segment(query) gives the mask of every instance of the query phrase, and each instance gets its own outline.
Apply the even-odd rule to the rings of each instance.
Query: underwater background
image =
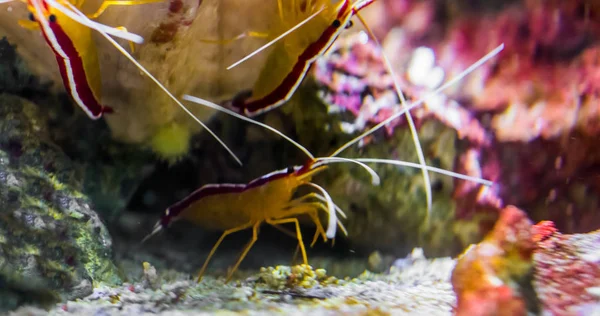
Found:
[[[379,0],[374,1],[286,0],[177,0],[128,2],[108,7],[101,15],[75,21],[78,12],[94,13],[103,1],[31,0],[24,2],[0,0],[0,315],[201,315],[205,314],[358,315],[600,315],[600,104],[600,2],[593,0],[513,0],[509,1]],[[272,130],[191,101],[184,94],[209,100],[275,129],[305,147],[315,157],[326,157],[379,123],[383,126],[343,151],[338,157],[349,159],[384,159],[414,163],[407,165],[310,159],[307,154]],[[292,32],[237,66],[226,68],[295,26]],[[222,234],[239,228],[220,243],[199,283],[197,275]],[[118,34],[140,35],[144,43],[130,44]],[[107,110],[92,118],[95,97]],[[409,117],[399,114],[405,105],[418,101]],[[110,31],[122,51],[101,35]],[[106,27],[126,26],[126,33]],[[88,84],[94,92],[83,98]],[[206,124],[213,136],[191,116]],[[422,161],[429,167],[424,178]],[[251,113],[257,103],[261,113]]]

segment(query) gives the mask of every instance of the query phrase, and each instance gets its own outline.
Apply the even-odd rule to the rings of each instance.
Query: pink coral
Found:
[[[587,304],[598,303],[599,298],[591,289],[600,287],[600,231],[584,234],[564,235],[554,230],[548,230],[548,221],[536,225],[536,231],[549,231],[547,237],[539,241],[534,257],[535,269],[535,287],[545,312],[554,315],[576,315],[581,308],[587,308]]]
[[[424,46],[434,51],[436,67],[443,69],[446,79],[451,78],[500,43],[505,43],[505,50],[491,62],[485,64],[444,95],[412,112],[418,127],[423,120],[434,119],[454,129],[462,142],[455,171],[492,180],[496,183],[490,190],[462,181],[455,182],[454,198],[457,203],[457,219],[470,219],[480,212],[496,212],[504,205],[513,204],[527,210],[532,218],[553,220],[561,231],[569,233],[594,230],[600,223],[600,179],[597,175],[600,165],[597,140],[600,135],[600,26],[600,5],[590,0],[561,1],[557,0],[543,1],[534,0],[516,1],[483,12],[466,8],[464,3],[402,0],[377,2],[379,12],[386,12],[380,21],[369,21],[379,35],[387,34],[384,47],[397,70],[407,70],[413,52]],[[352,132],[383,120],[398,108],[389,76],[379,75],[385,73],[377,49],[370,43],[341,39],[335,44],[330,56],[320,61],[321,67],[313,69],[318,82],[327,82],[323,93],[325,102],[353,113],[357,119],[345,126]],[[420,98],[428,89],[411,82],[410,70],[398,74],[404,93],[412,100]],[[401,118],[388,126],[388,131],[405,126]],[[426,16],[423,26],[413,22],[412,16]],[[368,67],[372,67],[379,76],[368,76]],[[439,19],[441,12],[449,13],[445,19]],[[335,82],[323,80],[334,76]],[[363,69],[360,74],[353,69]]]

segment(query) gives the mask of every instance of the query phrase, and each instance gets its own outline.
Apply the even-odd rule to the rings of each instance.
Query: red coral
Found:
[[[546,240],[546,239],[551,237],[553,234],[557,232],[557,230],[555,227],[554,223],[551,221],[542,221],[535,225],[534,226],[532,231],[533,233],[533,240],[537,243]]]

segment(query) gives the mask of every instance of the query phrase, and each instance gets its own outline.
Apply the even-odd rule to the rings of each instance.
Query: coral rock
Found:
[[[40,115],[36,106],[22,99],[4,94],[0,98],[0,187],[0,310],[13,308],[27,301],[42,302],[58,298],[71,299],[85,296],[91,293],[93,282],[103,282],[116,283],[121,282],[112,261],[111,239],[106,228],[90,205],[88,198],[77,190],[73,178],[73,164],[57,146],[45,139],[48,134],[44,118]]]
[[[600,297],[597,292],[600,287],[600,230],[585,234],[564,235],[556,231],[549,222],[542,222],[535,226],[538,236],[545,236],[537,243],[537,249],[534,255],[535,271],[535,277],[534,284],[545,313],[556,315],[590,315],[588,311],[595,303],[596,309],[600,301]]]
[[[530,277],[532,270],[532,257],[535,247],[531,232],[531,223],[524,212],[513,206],[509,206],[502,210],[500,217],[494,228],[482,242],[467,249],[459,259],[452,275],[452,284],[457,297],[457,315],[527,315],[527,309],[535,309],[535,303],[531,293]]]

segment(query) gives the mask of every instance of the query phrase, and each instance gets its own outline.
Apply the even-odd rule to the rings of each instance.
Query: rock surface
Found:
[[[264,269],[260,274],[252,274],[244,280],[224,285],[222,278],[216,279],[209,277],[198,283],[184,275],[166,271],[160,271],[158,276],[161,286],[155,289],[151,288],[144,277],[133,283],[117,287],[98,287],[92,294],[80,301],[71,301],[57,305],[50,311],[50,315],[96,315],[100,314],[115,315],[234,315],[238,314],[249,315],[307,315],[392,315],[406,313],[434,315],[450,315],[455,300],[448,280],[455,260],[445,258],[432,260],[423,259],[401,270],[393,270],[388,274],[372,274],[367,272],[354,279],[339,280],[326,276],[324,270],[314,270],[310,267],[293,267],[281,266]],[[26,307],[11,314],[15,316],[37,312]],[[291,271],[302,271],[303,282],[298,282]],[[268,272],[268,282],[263,279]]]
[[[534,283],[545,313],[560,315],[597,315],[600,309],[600,230],[584,234],[563,235],[555,230],[548,229],[548,225],[537,224],[535,229],[540,236],[537,249],[533,258],[536,267]]]
[[[0,189],[0,267],[1,309],[12,308],[29,300],[39,300],[39,295],[50,300],[58,298],[67,299],[82,297],[91,293],[94,285],[103,282],[113,284],[121,282],[112,260],[112,242],[106,228],[96,213],[91,209],[89,199],[79,191],[80,185],[74,171],[74,166],[67,156],[49,140],[46,119],[35,105],[23,99],[5,94],[0,94]]]

